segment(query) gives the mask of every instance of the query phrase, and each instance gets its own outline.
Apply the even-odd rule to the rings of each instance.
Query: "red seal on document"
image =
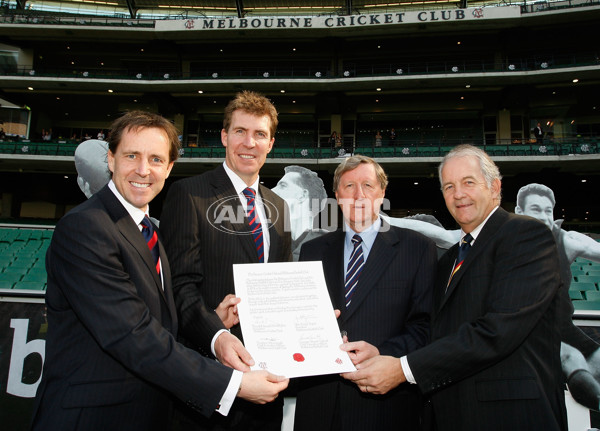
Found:
[[[304,356],[300,353],[294,353],[293,355],[293,359],[297,362],[303,362],[305,360]]]

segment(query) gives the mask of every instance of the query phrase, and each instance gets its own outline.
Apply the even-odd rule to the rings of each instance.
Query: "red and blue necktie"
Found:
[[[264,257],[263,234],[261,225],[255,205],[256,193],[254,189],[248,187],[242,191],[247,200],[247,216],[257,252],[259,262],[264,264]]]
[[[154,260],[156,270],[157,274],[160,274],[160,260],[158,246],[158,239],[157,234],[148,216],[145,216],[141,223],[142,227],[142,233],[147,243],[151,253]]]

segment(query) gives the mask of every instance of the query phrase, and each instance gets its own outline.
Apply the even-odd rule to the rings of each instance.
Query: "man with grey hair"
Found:
[[[402,356],[424,346],[428,339],[432,290],[437,258],[433,242],[417,232],[391,226],[380,217],[379,212],[388,182],[385,172],[375,160],[364,156],[352,156],[342,161],[335,171],[333,186],[344,220],[344,227],[302,244],[300,261],[321,261],[328,290],[334,307],[342,312],[337,321],[342,332],[358,346],[356,354],[349,354],[353,361],[358,363],[369,357],[380,354]],[[401,385],[384,397],[362,393],[360,388],[347,382],[337,374],[300,379],[298,386],[294,430],[299,431],[335,430],[396,429],[418,429],[421,399],[416,386],[407,384]]]
[[[469,145],[460,145],[445,156],[439,170],[442,192],[448,209],[461,228],[461,240],[440,259],[435,283],[431,343],[423,348],[403,356],[376,356],[357,364],[358,371],[344,375],[364,392],[384,394],[406,381],[415,384],[430,397],[438,430],[476,431],[483,430],[567,430],[567,422],[560,359],[560,341],[559,322],[562,290],[558,266],[558,255],[552,234],[540,221],[507,212],[500,207],[501,176],[496,165],[483,150]],[[358,343],[345,343],[342,349],[361,352]]]
[[[316,173],[304,167],[296,165],[291,165],[284,168],[284,175],[272,190],[288,204],[290,215],[290,224],[292,240],[292,249],[294,261],[298,261],[301,245],[305,242],[328,232],[314,227],[316,215],[326,207],[327,195],[322,181]]]

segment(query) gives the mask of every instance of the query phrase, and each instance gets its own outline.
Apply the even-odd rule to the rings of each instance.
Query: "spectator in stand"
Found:
[[[381,147],[382,145],[382,136],[379,130],[378,130],[375,137],[375,146],[377,147]]]
[[[104,130],[100,130],[97,135],[97,139],[103,141],[105,139],[105,135],[103,131]]]
[[[536,127],[533,130],[534,136],[536,140],[537,143],[542,144],[543,144],[544,134],[542,127],[540,122],[538,122]]]
[[[395,145],[395,141],[397,136],[394,128],[391,128],[389,136],[389,144],[391,145]]]

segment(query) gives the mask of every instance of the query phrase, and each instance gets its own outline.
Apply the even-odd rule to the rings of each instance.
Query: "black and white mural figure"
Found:
[[[90,139],[82,142],[76,148],[74,157],[76,169],[78,174],[77,182],[81,190],[88,198],[98,191],[108,183],[111,177],[107,162],[108,142],[101,140]]]
[[[301,245],[305,242],[326,233],[326,230],[315,228],[315,220],[318,214],[325,208],[327,201],[327,195],[323,182],[315,172],[303,167],[294,165],[284,167],[284,174],[272,191],[285,200],[290,210],[290,225],[292,240],[293,261],[298,261]]]
[[[573,306],[569,300],[564,306],[563,322],[561,326],[561,359],[563,368],[571,393],[576,401],[591,409],[599,410],[600,396],[600,345],[590,338],[572,323]],[[515,213],[531,216],[544,222],[552,231],[556,240],[559,253],[560,273],[564,289],[569,290],[572,281],[571,264],[579,257],[593,261],[600,262],[600,243],[588,236],[575,231],[567,231],[561,228],[563,220],[554,220],[553,210],[556,203],[553,191],[547,186],[535,183],[531,183],[521,188],[518,192]]]

